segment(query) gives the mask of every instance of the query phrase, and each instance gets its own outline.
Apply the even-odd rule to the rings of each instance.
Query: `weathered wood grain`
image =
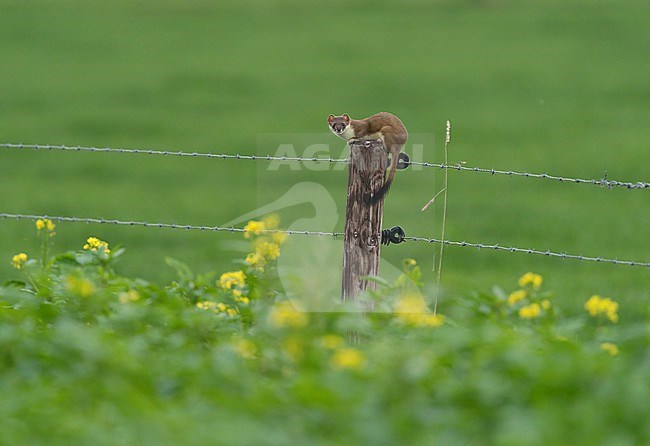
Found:
[[[364,276],[379,274],[379,268],[381,237],[381,228],[383,212],[383,197],[375,203],[370,202],[373,191],[377,191],[383,185],[387,163],[387,151],[382,141],[355,141],[349,143],[350,155],[349,172],[344,239],[343,277],[342,286],[342,300],[361,303],[365,309],[372,309],[372,302],[360,302],[358,297],[365,289],[376,289],[376,283],[360,279]]]

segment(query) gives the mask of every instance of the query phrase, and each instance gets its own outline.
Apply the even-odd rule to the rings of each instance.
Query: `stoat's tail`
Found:
[[[391,156],[391,163],[389,172],[388,177],[383,184],[369,199],[369,203],[372,204],[376,203],[389,192],[391,186],[393,181],[398,163],[398,156]]]

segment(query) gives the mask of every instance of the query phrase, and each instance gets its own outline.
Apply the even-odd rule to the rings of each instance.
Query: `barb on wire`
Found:
[[[631,266],[650,267],[650,262],[644,262],[614,259],[599,257],[593,257],[533,249],[501,246],[497,244],[488,244],[446,240],[431,238],[407,236],[402,240],[426,243],[433,243],[463,247],[470,247],[503,251],[514,253],[521,253],[546,256],[558,258]],[[47,218],[56,222],[69,222],[93,224],[110,224],[128,226],[137,226],[151,228],[157,228],[191,230],[237,232],[245,232],[244,228],[174,224],[168,223],[156,223],[137,221],[126,221],[111,219],[91,218],[56,216],[0,213],[0,219],[35,220]],[[261,232],[268,233],[283,233],[289,235],[340,237],[344,235],[340,232],[331,232],[281,229],[267,230]]]
[[[348,163],[348,158],[314,157],[299,157],[263,155],[257,155],[193,152],[120,148],[53,145],[0,143],[0,148],[71,151],[103,152],[141,154],[170,156],[215,158],[222,159],[260,160],[275,161],[301,161],[339,163]],[[429,168],[435,168],[478,173],[486,173],[492,175],[502,175],[552,180],[565,183],[588,184],[609,188],[618,187],[629,189],[650,189],[650,182],[638,181],[634,182],[610,180],[606,178],[596,179],[573,178],[542,173],[536,173],[477,167],[471,167],[454,164],[446,164],[410,161],[409,165],[416,165]]]

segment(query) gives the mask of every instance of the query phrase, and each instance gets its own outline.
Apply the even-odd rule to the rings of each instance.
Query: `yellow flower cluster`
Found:
[[[95,237],[89,237],[86,244],[83,247],[84,250],[97,251],[103,249],[105,254],[109,254],[110,252],[109,246],[107,242],[101,240]]]
[[[237,289],[233,289],[232,292],[235,301],[239,303],[245,304],[249,304],[250,302],[250,298],[245,296],[243,296],[243,292],[242,291]]]
[[[131,290],[124,292],[120,293],[118,298],[120,302],[120,303],[125,304],[130,302],[134,302],[140,299],[140,297],[139,293],[135,290]]]
[[[588,311],[591,316],[595,317],[601,315],[605,315],[611,322],[615,323],[619,321],[618,310],[618,303],[609,298],[603,298],[597,295],[593,295],[584,305],[584,308]]]
[[[541,306],[537,303],[532,303],[532,304],[525,306],[520,309],[518,313],[521,318],[526,319],[531,319],[539,316],[541,312]]]
[[[362,352],[354,348],[345,347],[337,350],[332,354],[330,361],[332,368],[339,370],[343,369],[356,370],[360,370],[364,368],[366,364],[366,357]]]
[[[407,324],[417,326],[437,327],[443,325],[444,321],[444,316],[431,314],[423,299],[419,296],[414,294],[405,294],[395,304],[394,309],[397,314],[398,319]]]
[[[223,303],[217,303],[210,301],[200,301],[195,305],[200,309],[208,311],[212,311],[217,314],[225,313],[229,316],[234,316],[238,314],[237,310]]]
[[[220,276],[219,284],[223,290],[229,290],[235,287],[241,286],[245,284],[246,277],[243,271],[237,271],[235,272],[229,272],[225,273]]]
[[[13,267],[17,269],[22,269],[25,265],[27,261],[27,255],[24,253],[15,254],[12,258]]]
[[[82,297],[88,297],[95,293],[96,287],[94,283],[90,280],[86,278],[80,278],[73,276],[68,276],[65,282],[67,290]]]
[[[260,234],[267,229],[265,222],[261,221],[251,221],[244,227],[244,237],[249,240],[253,236],[261,235]]]
[[[333,369],[338,370],[348,369],[349,370],[360,370],[364,368],[367,362],[364,354],[357,349],[349,347],[345,347],[345,342],[343,338],[337,335],[329,334],[322,337],[319,342],[321,346],[328,350],[333,350],[332,354],[330,358],[330,365]]]
[[[540,288],[543,281],[543,277],[541,275],[530,272],[528,272],[519,279],[518,283],[520,287],[525,287],[530,286],[534,289],[537,290]]]
[[[270,235],[274,243],[278,245],[282,245],[286,240],[288,236],[289,235],[283,232],[277,232]]]
[[[274,305],[268,316],[268,321],[271,326],[278,328],[290,327],[291,328],[300,328],[304,327],[308,324],[309,320],[307,313],[299,310],[294,307],[291,302],[281,302]]]
[[[278,258],[280,254],[280,249],[278,243],[273,243],[263,240],[258,240],[255,245],[255,252],[249,253],[246,258],[245,261],[248,265],[260,271],[263,271],[266,264],[267,260],[274,260]]]
[[[612,343],[602,343],[603,344],[600,344],[601,349],[602,349],[608,353],[612,356],[615,356],[619,354],[619,349],[617,345]]]
[[[264,259],[273,260],[277,259],[279,257],[280,253],[279,245],[275,243],[271,243],[266,241],[261,241],[256,244],[256,250],[255,254],[260,257]]]
[[[280,221],[280,217],[276,214],[270,214],[263,219],[263,222],[266,228],[270,230],[274,230],[278,228]]]
[[[528,293],[524,290],[519,290],[512,292],[508,297],[507,301],[510,306],[513,306],[518,302],[526,298]]]
[[[551,307],[551,303],[548,299],[544,299],[539,303],[535,302],[525,305],[518,310],[519,317],[523,319],[531,319],[541,316],[541,309],[548,311]],[[510,306],[513,306],[527,297],[527,292],[523,290],[519,290],[510,294],[507,301]]]
[[[244,290],[241,289],[246,287],[246,276],[244,272],[240,270],[241,271],[228,272],[221,275],[218,283],[221,288],[226,291],[230,290],[235,302],[246,305],[250,303],[250,298],[244,295]]]
[[[258,269],[263,270],[263,265],[264,267],[265,260],[263,256],[257,252],[253,252],[248,254],[245,260],[246,263],[251,266]]]
[[[255,239],[254,244],[254,252],[247,255],[245,262],[250,266],[262,272],[267,261],[277,259],[280,255],[280,247],[286,240],[288,234],[280,232],[274,232],[269,235],[263,236]],[[244,230],[244,236],[248,239],[259,236],[265,232],[270,231],[274,231],[278,229],[279,219],[278,215],[271,215],[260,221],[249,221]]]
[[[47,219],[38,219],[36,222],[36,227],[39,233],[44,230],[51,238],[55,235],[54,231],[56,226],[51,220],[46,218]]]
[[[543,277],[541,275],[529,272],[519,278],[518,283],[522,289],[514,291],[508,295],[507,302],[508,306],[522,306],[516,311],[520,318],[525,319],[533,319],[544,315],[542,310],[547,311],[551,309],[551,302],[547,299],[538,301],[535,291],[538,291],[543,281]]]

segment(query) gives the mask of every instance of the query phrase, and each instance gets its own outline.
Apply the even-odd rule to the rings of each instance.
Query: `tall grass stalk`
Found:
[[[437,313],[438,302],[440,291],[441,275],[443,256],[446,222],[447,203],[448,191],[448,145],[450,141],[450,135],[451,125],[449,120],[447,120],[446,127],[446,133],[444,149],[444,163],[445,167],[444,174],[444,187],[442,191],[444,191],[443,200],[443,211],[441,231],[441,239],[438,260],[438,265],[436,283],[436,293],[433,312],[435,316]]]

